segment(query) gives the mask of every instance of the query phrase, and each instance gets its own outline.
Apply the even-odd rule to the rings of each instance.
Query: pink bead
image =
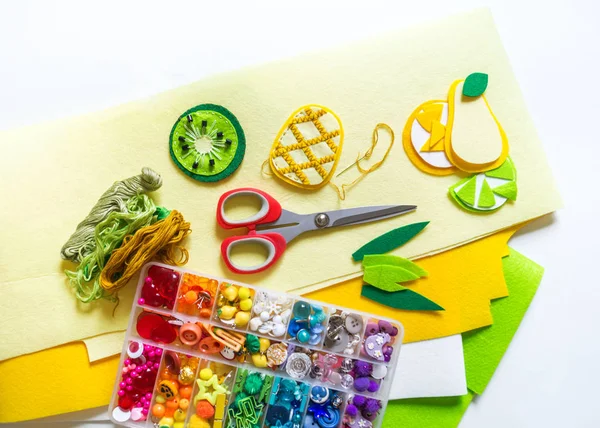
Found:
[[[152,393],[146,393],[145,397],[146,397],[147,400],[150,400],[152,397]]]
[[[155,352],[156,356],[160,357],[161,356],[163,351],[161,351],[163,350],[159,348],[155,350]]]
[[[123,396],[125,395],[125,391],[121,389],[118,391],[118,396],[122,397]]]
[[[145,415],[149,414],[148,413],[148,408],[144,407],[142,410],[142,414]]]
[[[131,364],[130,367],[132,369],[136,369],[137,365],[135,364]]]
[[[119,383],[119,387],[122,389],[125,388],[126,384],[126,383],[122,381],[122,382]]]
[[[133,389],[134,388],[130,385],[129,384],[126,388],[127,391],[132,391]]]
[[[149,285],[152,284],[152,278],[150,277],[146,277],[144,281],[146,285],[147,284]]]
[[[128,357],[126,360],[125,358],[124,365],[125,366],[129,366],[127,365],[131,364],[131,361]]]
[[[154,363],[153,369],[154,368],[156,370],[158,370],[160,366],[160,364],[158,363]]]
[[[147,399],[145,397],[141,397],[140,401],[142,404],[143,405],[147,403]]]
[[[145,299],[143,298],[139,298],[138,300],[138,304],[140,305],[144,305],[145,303]]]
[[[149,359],[150,357],[151,359],[155,357],[155,352],[153,351],[149,351],[148,355]]]
[[[150,345],[144,345],[144,352],[148,352],[153,348]]]
[[[125,382],[127,385],[131,385],[133,381],[132,378],[127,378]]]
[[[122,373],[125,374],[127,374],[129,370],[127,369],[129,368],[125,367],[122,369]]]

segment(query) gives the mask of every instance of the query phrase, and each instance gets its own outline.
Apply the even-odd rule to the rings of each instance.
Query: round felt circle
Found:
[[[213,182],[221,180],[232,174],[239,166],[245,154],[245,136],[243,130],[236,117],[228,110],[221,106],[213,104],[201,104],[186,111],[178,118],[171,131],[169,139],[170,155],[178,167],[187,175],[194,179],[205,182]]]

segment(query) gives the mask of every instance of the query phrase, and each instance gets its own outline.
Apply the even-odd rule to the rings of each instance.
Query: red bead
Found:
[[[153,283],[157,285],[159,294],[165,299],[165,303],[168,308],[172,309],[174,305],[180,278],[180,274],[172,270],[155,265],[150,268],[147,275],[153,279]]]
[[[154,282],[150,281],[146,281],[143,286],[141,294],[141,299],[138,299],[144,302],[139,304],[144,304],[155,307],[161,307],[165,303],[165,299],[161,295],[157,287]]]
[[[131,409],[134,403],[128,395],[124,395],[124,396],[119,397],[118,404],[122,409],[127,410]]]

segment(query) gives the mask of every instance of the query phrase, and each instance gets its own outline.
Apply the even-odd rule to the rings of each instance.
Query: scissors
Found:
[[[217,205],[217,222],[222,228],[231,229],[245,227],[249,232],[245,235],[228,237],[222,242],[221,249],[222,258],[229,269],[233,272],[243,274],[257,273],[265,270],[272,266],[282,255],[288,243],[303,232],[328,229],[334,227],[366,223],[393,217],[416,210],[416,205],[395,205],[360,207],[321,212],[310,214],[299,214],[283,209],[279,203],[268,194],[260,190],[252,188],[239,188],[224,193],[220,198]],[[253,266],[241,266],[233,262],[231,258],[231,251],[235,246],[246,243],[262,245],[268,252],[267,259],[263,263]],[[255,215],[241,219],[231,219],[226,216],[224,207],[226,202],[231,199],[240,196],[253,197],[259,200],[261,208]]]

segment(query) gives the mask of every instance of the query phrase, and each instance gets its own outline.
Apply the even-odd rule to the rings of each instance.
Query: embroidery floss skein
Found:
[[[185,221],[181,213],[173,209],[168,217],[151,225],[138,230],[134,235],[125,237],[120,248],[114,251],[100,274],[100,285],[108,294],[113,295],[120,289],[141,269],[144,264],[157,257],[163,262],[172,265],[182,265],[188,262],[189,256],[188,250],[178,244],[191,232],[190,223]]]
[[[77,263],[93,251],[95,246],[94,235],[96,226],[101,222],[106,219],[109,214],[116,211],[126,212],[126,202],[132,197],[140,193],[147,193],[156,190],[162,186],[162,179],[160,175],[150,168],[144,167],[141,174],[116,182],[103,194],[87,216],[77,227],[75,231],[61,249],[61,257],[66,260],[70,260]]]
[[[98,277],[108,258],[116,247],[120,246],[127,235],[132,235],[138,230],[151,224],[155,220],[154,216],[157,212],[160,219],[163,208],[157,208],[154,203],[147,195],[142,194],[134,196],[127,201],[125,207],[125,212],[115,211],[111,212],[105,220],[100,222],[95,228],[93,237],[94,241],[93,251],[84,256],[75,271],[65,271],[70,284],[74,288],[76,297],[82,302],[87,303],[104,297],[104,291],[100,286]]]

